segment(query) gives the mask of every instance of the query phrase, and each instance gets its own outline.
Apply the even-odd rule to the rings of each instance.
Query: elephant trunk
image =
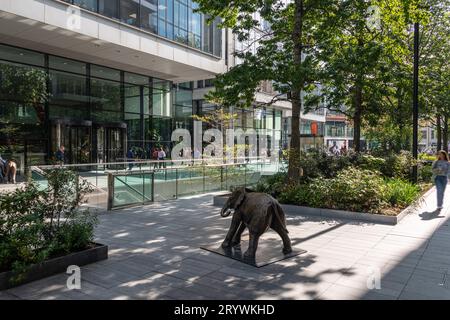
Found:
[[[226,206],[224,206],[221,211],[220,213],[221,217],[227,217],[231,214],[232,210]]]

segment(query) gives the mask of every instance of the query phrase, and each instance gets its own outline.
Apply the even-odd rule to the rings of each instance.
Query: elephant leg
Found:
[[[242,234],[246,227],[247,226],[243,223],[245,222],[241,222],[235,234],[232,239],[231,244],[233,246],[239,245],[241,242],[241,238]]]
[[[291,241],[284,227],[276,220],[274,220],[271,226],[272,229],[278,233],[281,238],[283,242],[283,252],[284,254],[288,254],[292,252]]]
[[[240,216],[236,214],[234,214],[232,218],[231,225],[227,234],[224,241],[223,240],[222,247],[224,248],[228,248],[231,246],[231,242],[237,230],[240,225],[241,221],[240,220]]]
[[[248,258],[247,259],[251,258],[255,258],[256,252],[258,245],[259,239],[261,235],[250,232],[249,239],[249,245],[247,250],[244,254],[244,258]]]

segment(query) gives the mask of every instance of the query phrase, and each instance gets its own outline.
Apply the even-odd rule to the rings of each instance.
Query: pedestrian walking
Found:
[[[433,162],[432,167],[432,171],[433,175],[432,179],[436,185],[437,197],[437,211],[443,210],[443,204],[444,196],[448,180],[450,173],[450,166],[449,157],[447,151],[442,150],[437,153],[437,160]]]

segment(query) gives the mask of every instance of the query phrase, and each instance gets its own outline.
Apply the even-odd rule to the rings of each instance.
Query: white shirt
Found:
[[[158,152],[158,159],[162,159],[166,157],[166,153],[162,150],[161,150],[159,151]]]

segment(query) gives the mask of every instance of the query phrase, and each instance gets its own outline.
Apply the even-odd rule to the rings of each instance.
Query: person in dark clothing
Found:
[[[65,147],[61,145],[55,154],[56,161],[61,165],[65,163],[66,158],[65,157]]]
[[[130,148],[127,153],[127,161],[129,162],[128,167],[129,170],[132,170],[133,166],[133,163],[130,163],[134,161],[134,154],[132,149]]]

